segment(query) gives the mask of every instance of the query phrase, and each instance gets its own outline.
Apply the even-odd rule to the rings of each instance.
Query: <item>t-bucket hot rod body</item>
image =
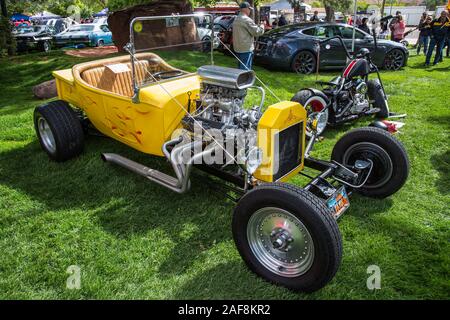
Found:
[[[267,280],[295,290],[310,292],[321,288],[333,278],[341,261],[342,241],[336,221],[349,206],[349,193],[356,192],[373,197],[385,198],[398,191],[407,179],[409,168],[408,158],[402,144],[386,132],[376,128],[363,128],[350,131],[337,142],[333,150],[331,161],[315,159],[310,154],[316,140],[315,123],[308,124],[312,129],[312,136],[306,140],[305,130],[308,119],[305,108],[297,102],[281,101],[265,106],[265,92],[271,89],[261,82],[266,89],[254,85],[257,78],[254,72],[209,64],[200,66],[196,72],[187,72],[170,65],[154,53],[137,53],[133,39],[135,33],[147,30],[141,23],[159,18],[165,19],[168,26],[183,28],[194,20],[192,15],[134,18],[130,28],[130,42],[126,48],[130,55],[79,64],[70,69],[54,71],[59,99],[36,108],[34,115],[35,128],[42,147],[52,159],[63,162],[82,153],[85,134],[93,127],[103,134],[146,154],[163,157],[172,165],[174,175],[169,175],[135,162],[117,154],[103,153],[101,159],[119,165],[145,177],[177,193],[187,192],[191,186],[190,173],[194,167],[220,178],[220,185],[236,203],[232,223],[233,235],[237,248],[250,269]],[[311,179],[303,188],[286,182],[299,173]],[[260,98],[258,105],[244,107],[248,92],[253,90],[258,94]],[[305,173],[305,167],[315,171],[314,176]],[[185,19],[186,25],[173,19]]]

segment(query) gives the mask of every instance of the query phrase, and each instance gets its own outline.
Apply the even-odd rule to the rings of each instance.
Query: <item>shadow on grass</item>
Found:
[[[417,63],[413,65],[408,65],[409,68],[414,69],[421,69],[427,72],[436,72],[449,71],[450,69],[450,67],[449,66],[445,67],[439,67],[439,63],[438,65],[433,65],[433,61],[434,57],[433,55],[430,65],[428,66],[425,65],[425,55],[422,62]]]
[[[450,128],[450,115],[443,115],[441,116],[432,116],[427,118],[428,122],[430,122],[431,125],[435,126],[436,124],[440,126]]]
[[[231,296],[234,299],[246,299],[257,296],[263,299],[277,299],[279,296],[274,293],[273,289],[277,288],[280,292],[288,290],[283,288],[273,286],[250,272],[245,266],[243,261],[236,260],[220,264],[197,274],[190,280],[177,290],[171,299],[186,299],[187,296],[190,299],[229,299]],[[249,277],[252,284],[248,287]],[[270,294],[266,294],[270,286]]]
[[[12,115],[20,113],[33,106],[41,104],[43,102],[33,97],[32,91],[32,87],[45,81],[52,79],[51,71],[73,67],[74,64],[86,61],[86,59],[71,57],[63,54],[59,51],[53,51],[47,54],[41,53],[34,53],[7,58],[0,59],[0,81],[2,88],[0,99],[0,115]]]
[[[53,211],[64,210],[89,210],[94,215],[93,219],[107,232],[118,238],[126,240],[137,235],[145,236],[150,230],[159,229],[169,238],[173,247],[161,267],[161,274],[172,274],[181,272],[195,260],[201,252],[206,251],[213,245],[231,239],[231,216],[233,209],[233,203],[224,197],[210,192],[205,188],[206,182],[203,176],[196,175],[191,179],[192,189],[187,194],[179,195],[124,169],[101,161],[99,156],[101,152],[115,152],[162,171],[170,171],[170,166],[164,160],[137,152],[112,140],[98,137],[90,137],[87,142],[86,150],[80,157],[63,163],[56,163],[49,160],[36,141],[19,148],[0,153],[0,183],[20,192],[43,204],[40,208],[31,209],[27,212],[20,212],[8,219],[15,219],[42,214],[49,210]]]
[[[450,193],[450,150],[447,151],[439,155],[433,155],[430,159],[432,165],[433,165],[434,169],[438,171],[440,176],[436,181],[435,184],[436,187],[439,192],[445,195]]]
[[[402,298],[413,297],[423,299],[448,299],[448,287],[447,276],[439,269],[446,264],[447,258],[444,248],[448,245],[445,235],[449,231],[443,226],[435,226],[426,228],[409,220],[395,218],[397,219],[382,219],[374,223],[359,224],[360,228],[372,236],[388,237],[394,246],[389,251],[393,258],[389,258],[389,265],[379,266],[383,269],[385,287],[390,287],[401,293]],[[366,258],[362,255],[357,260],[362,262]],[[413,266],[414,271],[409,270],[404,266]],[[430,292],[428,286],[432,286],[434,290]],[[383,252],[379,252],[380,259],[382,259]]]

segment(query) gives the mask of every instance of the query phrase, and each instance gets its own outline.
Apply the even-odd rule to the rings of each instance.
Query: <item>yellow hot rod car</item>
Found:
[[[296,102],[282,101],[265,106],[265,89],[255,86],[255,72],[248,70],[242,70],[214,65],[203,65],[195,72],[186,72],[170,65],[154,53],[136,53],[132,40],[127,46],[130,55],[79,64],[70,69],[54,71],[59,99],[36,108],[34,114],[35,129],[42,147],[53,161],[66,161],[80,154],[83,148],[86,123],[108,136],[146,154],[166,158],[173,167],[174,175],[169,175],[135,162],[117,154],[103,153],[102,160],[117,164],[149,179],[177,193],[187,192],[190,187],[190,173],[194,167],[219,177],[235,197],[236,204],[232,224],[233,236],[240,254],[251,270],[269,281],[296,290],[310,292],[321,288],[333,278],[340,264],[342,252],[342,241],[336,220],[349,206],[349,194],[354,191],[370,197],[385,198],[398,191],[406,181],[409,170],[409,162],[405,149],[399,141],[381,129],[368,127],[353,130],[345,134],[334,146],[331,161],[315,159],[310,155],[316,139],[314,122],[309,124],[313,131],[310,139],[306,138],[307,115],[303,106]],[[249,90],[255,90],[262,97],[259,104],[249,108],[243,108]],[[311,179],[304,187],[286,183],[297,174],[305,175]],[[318,172],[313,176],[307,175],[304,171],[305,166]],[[154,18],[134,18],[132,24]]]

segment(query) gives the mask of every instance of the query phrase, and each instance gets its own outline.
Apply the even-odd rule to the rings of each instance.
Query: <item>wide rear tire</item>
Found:
[[[50,102],[44,105],[37,107],[34,112],[34,122],[35,130],[41,146],[51,159],[58,161],[65,161],[78,155],[82,152],[84,144],[84,135],[81,123],[73,109],[64,101],[59,100]]]
[[[356,160],[365,160],[370,159],[374,165],[371,173],[367,181],[363,187],[353,190],[366,196],[378,198],[385,198],[397,192],[405,183],[409,174],[410,165],[408,155],[402,143],[390,134],[382,129],[371,127],[365,127],[352,130],[343,136],[335,145],[332,152],[332,159],[347,166],[353,166]]]
[[[369,80],[367,84],[368,86],[368,93],[369,99],[373,101],[373,107],[378,108],[381,110],[376,114],[377,117],[382,118],[388,118],[389,116],[389,110],[388,103],[384,95],[383,88],[381,84],[378,79],[374,79],[376,80]]]
[[[241,256],[251,270],[268,281],[297,291],[310,292],[315,291],[325,286],[335,275],[340,264],[342,253],[342,240],[337,224],[329,209],[323,201],[307,191],[293,185],[273,183],[259,186],[245,194],[238,203],[234,212],[232,227],[234,240]]]

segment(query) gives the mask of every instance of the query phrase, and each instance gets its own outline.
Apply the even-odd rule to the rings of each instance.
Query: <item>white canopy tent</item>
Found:
[[[60,16],[47,11],[43,11],[36,14],[31,17],[32,20],[46,20],[60,18],[62,17]]]
[[[286,0],[280,0],[269,4],[268,6],[270,6],[271,10],[277,10],[284,11],[293,10],[293,9],[290,3]],[[305,7],[305,10],[308,11],[312,9],[313,8],[309,5],[304,3],[300,3],[300,6]]]

